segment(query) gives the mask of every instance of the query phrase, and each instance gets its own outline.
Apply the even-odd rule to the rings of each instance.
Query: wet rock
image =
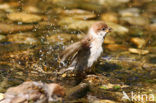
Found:
[[[115,23],[110,22],[106,22],[113,30],[111,31],[117,33],[121,35],[121,34],[125,34],[129,32],[129,29],[121,25],[119,25]]]
[[[73,0],[75,1],[71,0],[66,1],[62,0],[48,0],[49,3],[52,3],[60,7],[61,7],[65,8],[63,7],[70,8],[77,8],[79,4],[78,5],[78,0]]]
[[[130,87],[127,85],[116,84],[106,83],[108,84],[103,84],[103,85],[99,87],[102,89],[107,89],[105,90],[110,89],[115,89],[113,90],[124,88]]]
[[[152,2],[149,0],[150,3],[147,4],[146,7],[147,5],[146,9],[148,13],[152,13],[155,14],[156,13],[155,9],[156,11],[156,7],[155,4],[156,6],[155,1]]]
[[[87,98],[88,98],[89,103],[120,103],[115,101],[110,100],[102,99],[97,98],[94,96],[89,95]]]
[[[11,13],[7,15],[8,19],[13,20],[11,21],[15,21],[27,23],[31,23],[38,22],[42,20],[42,17],[39,16],[34,14],[30,14],[22,12],[19,12],[15,13]]]
[[[114,44],[115,43],[115,39],[110,36],[106,36],[104,42],[106,44]]]
[[[119,13],[122,17],[132,16],[130,17],[134,16],[132,17],[136,16],[139,16],[140,14],[140,10],[137,8],[130,8],[122,10],[120,10]]]
[[[130,8],[123,10],[119,11],[119,14],[122,16],[120,20],[123,22],[128,23],[132,25],[138,25],[143,26],[148,24],[149,22],[149,20],[147,18],[140,15],[140,10],[137,8]]]
[[[117,7],[124,4],[129,2],[131,0],[95,0],[97,1],[93,0],[84,0],[86,1],[82,0],[83,1],[80,0],[79,4],[80,2],[80,7],[86,9],[91,10],[95,10],[96,12],[100,12],[106,10],[104,9],[114,8],[112,7]]]
[[[67,29],[83,30],[86,30],[94,23],[96,22],[91,20],[89,21],[83,20],[79,20],[72,18],[68,17],[63,19],[62,19],[57,23],[60,25],[65,27],[62,28]]]
[[[108,13],[105,13],[101,15],[101,20],[110,22],[117,23],[118,21],[117,14],[112,12]]]
[[[112,51],[122,51],[127,50],[127,47],[122,45],[116,44],[110,44],[104,47]]]
[[[0,35],[0,42],[2,42],[6,40],[6,36],[2,35]]]
[[[103,11],[107,8],[113,7],[117,7],[130,1],[131,0],[95,0],[97,1],[93,0],[73,0],[75,1],[71,0],[66,1],[62,0],[47,0],[50,2],[60,7],[65,8],[63,7],[70,8],[81,8],[87,10],[93,10],[99,12]]]
[[[155,32],[156,30],[156,23],[152,24],[150,24],[149,27],[151,31]],[[147,27],[147,29],[148,29],[148,28]]]
[[[145,46],[146,42],[145,40],[137,37],[133,38],[131,38],[130,41],[135,44],[138,48],[143,48],[141,47]]]
[[[100,0],[96,1],[98,2],[104,6],[109,7],[107,6],[116,7],[125,3],[127,3],[131,0]],[[92,1],[93,1],[94,0],[92,0]]]
[[[150,74],[151,78],[156,78],[156,71],[154,69],[153,72],[152,70]]]
[[[84,82],[89,84],[91,88],[92,86],[93,88],[102,84],[107,84],[108,82],[108,78],[104,76],[99,74],[100,75],[87,75],[87,76],[84,81]]]
[[[4,4],[0,4],[0,10],[3,10],[7,12],[13,12],[14,11],[9,4],[5,3]]]
[[[149,53],[149,51],[147,50],[137,49],[133,48],[129,48],[129,52],[136,54],[139,54],[144,55]]]
[[[72,100],[77,99],[84,97],[87,93],[89,89],[89,88],[88,84],[84,83],[82,83],[80,84],[75,87],[74,87],[67,91],[67,94],[66,99]]]
[[[144,26],[148,24],[149,24],[149,20],[147,18],[140,16],[136,17],[122,17],[120,20],[123,22],[128,23],[132,25],[135,25]]]
[[[11,42],[17,43],[21,43],[24,44],[22,43],[27,44],[34,44],[38,43],[37,37],[36,39],[32,33],[16,33],[18,34],[8,35],[8,41]]]
[[[28,13],[39,13],[40,11],[37,7],[33,6],[26,6],[25,8],[24,6],[24,11]]]
[[[46,36],[48,37],[46,38],[48,43],[50,43],[63,42],[64,43],[69,41],[78,39],[79,37],[79,39],[82,38],[80,35],[70,34],[54,34],[50,36]]]
[[[122,103],[122,99],[121,99],[123,95],[122,92],[109,91],[108,89],[108,91],[103,89],[98,89],[95,87],[96,88],[92,88],[92,96],[91,97],[89,96],[88,100],[92,100],[92,101],[104,99],[102,100],[110,100],[110,99],[114,101],[116,102],[114,103]],[[105,103],[104,101],[103,103]]]
[[[79,9],[65,10],[60,9],[62,10],[57,10],[58,12],[66,16],[67,16],[71,17],[75,19],[79,19],[83,20],[92,19],[96,17],[96,15],[92,12],[84,10]]]
[[[42,103],[46,103],[54,101],[61,101],[62,97],[65,95],[64,90],[64,88],[59,85],[54,83],[48,84],[40,82],[24,82],[24,83],[16,87],[12,87],[8,89],[4,95],[4,100],[1,101],[1,103],[26,103],[30,101],[33,102]]]
[[[0,23],[0,33],[6,33],[4,34],[10,33],[14,33],[16,32],[27,31],[31,30],[35,27],[31,25],[18,25],[10,24],[6,24]]]

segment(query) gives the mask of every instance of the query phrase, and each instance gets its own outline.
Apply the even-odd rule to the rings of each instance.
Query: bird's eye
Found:
[[[101,29],[104,31],[107,29],[105,28]]]

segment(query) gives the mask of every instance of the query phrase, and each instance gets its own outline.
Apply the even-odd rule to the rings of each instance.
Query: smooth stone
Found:
[[[121,35],[121,34],[125,34],[129,32],[129,29],[121,25],[114,23],[110,22],[106,22],[106,24],[107,24],[112,28],[112,32],[113,32],[117,33]]]
[[[70,29],[74,30],[72,29],[79,30],[86,30],[94,23],[96,22],[92,20],[87,20],[89,21],[85,20],[78,20],[73,18],[67,17],[62,19],[57,23],[62,26],[63,26],[64,29]]]
[[[95,14],[92,12],[80,9],[76,9],[68,10],[57,9],[57,13],[58,11],[59,13],[64,15],[67,16],[71,17],[75,19],[79,19],[84,20],[96,18],[96,14]]]
[[[112,12],[108,13],[105,13],[101,15],[101,20],[110,22],[117,23],[118,21],[117,14],[115,13],[110,13]]]
[[[156,5],[154,0],[153,1],[152,3],[151,0],[148,0],[151,2],[146,4],[148,5],[145,6],[147,6],[146,9],[148,13],[151,13],[155,15],[156,11]]]
[[[28,13],[39,13],[40,11],[37,7],[33,6],[26,6],[25,8],[24,6],[24,11]]]
[[[117,103],[115,101],[104,99],[100,99],[95,96],[89,95],[87,97],[89,103]]]
[[[46,37],[47,41],[47,42],[51,43],[55,43],[62,42],[64,43],[69,41],[78,39],[83,38],[78,35],[74,34],[54,34],[50,36],[48,36]]]
[[[127,8],[129,9],[120,10],[119,13],[122,17],[133,16],[139,16],[140,14],[140,10],[137,8]]]
[[[144,17],[139,16],[137,17],[123,17],[120,19],[122,23],[123,22],[128,23],[132,25],[135,25],[144,26],[149,24],[149,20],[148,19]]]
[[[115,101],[102,99],[98,99],[100,100],[96,100],[91,103],[118,103]]]
[[[111,51],[122,51],[127,50],[126,46],[121,45],[117,44],[110,44],[104,47],[108,49]]]
[[[154,24],[150,24],[149,27],[151,31],[156,32],[156,23],[152,23]],[[148,28],[147,27],[147,29],[148,29]]]
[[[66,0],[68,1],[60,0],[48,0],[48,2],[63,8],[65,7],[68,8],[77,8],[79,4],[76,2],[79,0],[73,0],[75,1],[71,0]]]
[[[129,2],[131,0],[95,0],[97,1],[93,0],[84,0],[88,2],[88,3],[92,3],[92,5],[97,5],[97,4],[101,5],[105,8],[113,7],[117,7],[124,4]]]
[[[18,33],[16,34],[8,35],[8,41],[11,42],[16,43],[29,44],[34,44],[38,43],[37,37],[36,39],[32,33]]]
[[[145,40],[137,37],[133,37],[135,38],[132,38],[129,40],[139,48],[143,48],[141,47],[145,46],[146,42]]]
[[[15,21],[27,23],[31,23],[38,22],[42,20],[42,17],[34,14],[32,14],[21,12],[17,12],[15,13],[11,13],[7,15],[8,19],[13,20],[11,21]]]
[[[0,33],[5,33],[3,34],[12,33],[24,31],[28,31],[33,29],[35,27],[32,25],[20,25],[8,24],[0,23]]]
[[[152,70],[154,71],[151,71],[150,75],[152,78],[156,78],[156,71]]]
[[[99,87],[102,89],[118,89],[130,87],[127,85],[115,84],[108,83],[107,84],[103,84],[103,85]]]
[[[113,38],[110,36],[106,36],[104,40],[104,44],[114,44],[115,42],[114,38]]]
[[[97,12],[101,12],[108,8],[118,7],[119,6],[129,2],[131,0],[95,0],[97,1],[93,0],[73,0],[75,1],[71,0],[66,1],[62,0],[48,0],[49,2],[58,6],[59,7],[65,8],[63,7],[70,8],[79,8],[87,10],[93,11],[93,10]]]
[[[71,89],[67,91],[66,94],[67,94],[66,98],[70,100],[73,100],[81,98],[85,96],[86,96],[86,95],[89,90],[89,85],[86,83],[80,83],[80,84],[72,88],[69,88]]]
[[[149,53],[149,51],[147,50],[138,49],[132,48],[130,48],[128,49],[130,53],[138,54],[143,55],[145,55]]]
[[[0,4],[0,10],[2,10],[8,12],[13,12],[14,11],[9,4],[5,3],[4,4]]]
[[[2,35],[0,35],[0,42],[2,42],[6,40],[6,36]]]

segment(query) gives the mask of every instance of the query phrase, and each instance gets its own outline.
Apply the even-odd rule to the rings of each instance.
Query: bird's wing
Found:
[[[77,42],[69,46],[62,52],[60,56],[61,62],[65,62],[63,61],[68,60],[68,58],[73,57],[75,54],[76,56],[76,54],[81,48],[81,42]]]
[[[90,39],[87,35],[86,37],[83,37],[85,38],[80,41],[73,44],[72,44],[65,49],[60,56],[60,62],[63,63],[64,63],[64,61],[68,60],[70,58],[72,60],[76,57],[77,53],[82,49],[86,49],[90,48],[91,37]]]

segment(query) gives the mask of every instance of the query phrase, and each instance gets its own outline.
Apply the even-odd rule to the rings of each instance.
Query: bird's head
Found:
[[[102,22],[97,22],[92,25],[89,30],[89,35],[90,35],[96,38],[103,39],[104,39],[104,38],[108,32],[110,32],[112,29],[105,24],[105,23],[101,21]]]

